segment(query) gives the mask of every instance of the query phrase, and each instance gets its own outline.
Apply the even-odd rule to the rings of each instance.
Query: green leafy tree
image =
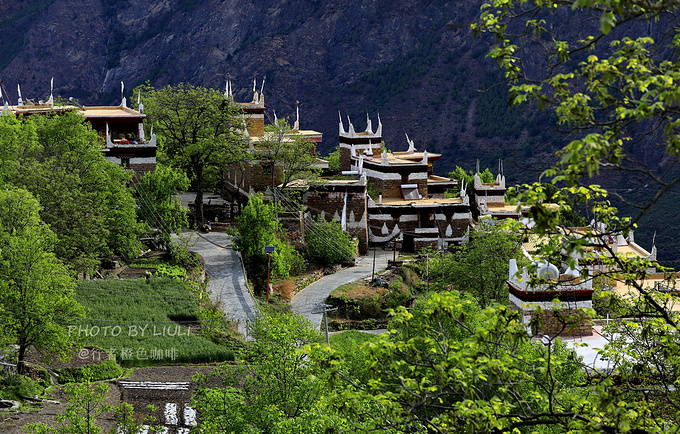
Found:
[[[333,171],[339,171],[340,169],[340,153],[339,146],[337,146],[326,158],[329,164],[329,169]]]
[[[268,257],[264,250],[264,246],[272,246],[276,248],[271,255],[271,271],[273,275],[283,278],[287,278],[294,263],[301,260],[294,247],[288,244],[281,239],[282,228],[276,217],[276,213],[281,207],[271,203],[265,203],[262,193],[250,197],[247,205],[243,207],[237,219],[236,237],[234,243],[234,249],[241,253],[250,278],[254,280],[258,289],[266,287]]]
[[[668,191],[680,181],[677,170],[667,170],[667,164],[653,164],[635,159],[635,151],[652,145],[665,153],[669,161],[676,161],[680,144],[678,133],[676,83],[680,69],[677,26],[678,3],[674,0],[648,1],[621,0],[561,1],[493,0],[484,5],[478,22],[473,25],[473,32],[493,34],[496,43],[488,55],[497,61],[510,85],[510,102],[514,105],[530,102],[554,111],[561,130],[577,137],[559,151],[556,167],[547,173],[554,181],[568,184],[588,186],[587,178],[603,173],[623,179],[629,184],[645,185],[650,194],[631,196],[623,192],[609,191],[609,195],[637,212],[630,223],[635,222]],[[551,25],[559,19],[588,22],[577,33],[569,26]]]
[[[137,434],[144,431],[152,433],[162,433],[166,431],[165,427],[162,426],[148,427],[149,424],[155,421],[155,417],[150,415],[135,413],[133,405],[126,402],[122,402],[112,410],[116,417],[116,430],[111,430],[110,434]],[[152,404],[146,407],[151,412],[157,410]]]
[[[357,253],[355,244],[350,235],[346,232],[342,230],[340,222],[333,220],[327,221],[318,215],[313,224],[309,226],[305,232],[305,241],[307,245],[307,254],[310,260],[324,266],[327,266],[351,260]]]
[[[448,194],[456,196],[459,194],[464,181],[466,193],[469,197],[472,208],[476,210],[476,198],[474,192],[474,176],[475,174],[470,171],[466,171],[459,166],[457,166],[453,171],[449,173],[449,177],[458,181],[458,187]],[[479,174],[480,178],[483,183],[490,183],[495,181],[493,175],[487,167],[484,171]]]
[[[102,432],[102,428],[97,420],[103,415],[110,412],[114,413],[117,421],[115,429],[109,430],[110,434],[136,434],[142,431],[144,425],[155,420],[152,416],[135,414],[132,404],[123,402],[115,407],[106,401],[109,390],[109,385],[102,383],[93,384],[87,380],[86,382],[67,385],[65,389],[68,403],[63,413],[55,415],[54,419],[57,425],[52,427],[42,422],[26,425],[23,430],[30,434],[97,434]],[[164,431],[164,427],[150,427],[146,431],[153,433],[159,433]],[[155,410],[151,406],[150,411]]]
[[[203,193],[221,185],[223,171],[227,164],[242,161],[246,156],[246,141],[242,136],[240,130],[243,124],[240,107],[217,90],[198,87],[185,83],[167,87],[156,89],[149,86],[140,87],[145,110],[159,137],[159,158],[170,165],[186,172],[196,192],[195,205],[196,221],[199,225],[203,223]]]
[[[522,256],[522,228],[514,222],[482,221],[475,230],[470,232],[469,241],[456,248],[452,254],[432,255],[429,259],[429,279],[433,288],[448,289],[454,288],[462,292],[472,294],[484,308],[493,303],[508,303],[508,291],[506,282],[508,278],[509,260],[513,258],[519,260]],[[421,274],[426,274],[426,264],[420,263]]]
[[[586,376],[578,359],[558,339],[547,346],[531,341],[521,321],[521,314],[501,305],[482,310],[472,297],[461,297],[455,290],[444,293],[433,293],[410,311],[400,308],[394,312],[388,332],[367,344],[370,354],[365,363],[371,368],[372,376],[364,380],[347,376],[343,371],[344,361],[335,351],[318,345],[311,348],[312,354],[324,369],[330,370],[339,383],[326,398],[354,425],[355,432],[407,432],[411,433],[440,432],[520,432],[525,429],[535,432],[550,432],[554,429],[573,427],[577,433],[582,422],[574,417],[573,411],[580,408],[587,395]],[[593,417],[599,413],[591,408]]]
[[[171,234],[179,232],[183,226],[188,226],[186,213],[176,195],[177,191],[183,191],[189,188],[189,180],[184,172],[179,172],[168,166],[159,163],[154,172],[146,173],[135,187],[135,193],[138,205],[137,211],[140,219],[148,224],[158,235],[162,245],[167,247],[171,241]]]
[[[26,352],[32,346],[54,356],[66,356],[75,343],[68,333],[63,319],[82,316],[83,309],[74,299],[74,283],[67,268],[52,253],[56,238],[49,228],[40,218],[40,206],[28,191],[16,189],[2,189],[0,193],[0,277],[0,343],[17,345],[18,372],[24,373]]]
[[[612,361],[616,380],[601,372],[601,385],[575,413],[584,424],[582,429],[605,432],[669,432],[678,430],[678,412],[680,401],[676,389],[678,362],[674,355],[678,347],[679,324],[672,307],[678,300],[674,291],[675,277],[671,272],[658,288],[644,284],[650,270],[659,265],[649,259],[625,256],[618,252],[610,241],[624,235],[680,181],[677,169],[679,137],[677,82],[680,66],[677,19],[679,4],[674,1],[494,1],[485,4],[479,20],[473,27],[474,32],[493,34],[496,41],[489,54],[504,71],[510,84],[510,100],[512,104],[532,102],[555,112],[561,130],[572,135],[573,140],[558,152],[556,164],[543,174],[560,190],[549,189],[539,183],[523,186],[518,197],[529,205],[536,231],[545,234],[563,233],[558,244],[547,243],[545,253],[566,255],[573,266],[578,259],[600,264],[601,278],[626,283],[632,290],[624,304],[627,315],[634,314],[635,321],[623,320],[609,327],[614,337],[602,355]],[[587,205],[583,211],[597,222],[597,229],[585,234],[558,228],[564,215],[573,213],[578,202]],[[592,177],[606,174],[626,181],[628,187],[644,186],[645,194],[629,194],[630,190],[608,191],[593,183]],[[550,24],[557,19],[585,23],[580,31]],[[636,151],[649,151],[653,145],[658,161],[641,161],[635,158]],[[613,199],[634,211],[632,218],[619,218]],[[592,407],[599,407],[601,416],[596,419],[592,414]],[[539,60],[545,67],[531,68]]]
[[[467,171],[459,166],[455,166],[457,167],[453,171],[449,173],[449,177],[458,181],[459,183],[459,189],[462,184],[462,180],[465,182],[466,190],[467,194],[471,196],[474,194],[473,188],[474,186],[474,175],[471,171]],[[485,183],[490,183],[495,181],[493,175],[487,167],[483,172],[480,173],[480,177],[481,181]]]
[[[99,434],[103,429],[98,425],[97,418],[101,415],[112,410],[112,406],[105,402],[107,398],[108,388],[106,384],[100,383],[93,385],[87,382],[85,383],[77,383],[66,386],[65,391],[68,397],[68,403],[64,412],[55,416],[55,420],[59,425],[56,427],[50,427],[44,423],[33,424],[25,427],[27,432],[33,434]]]
[[[320,168],[315,166],[317,159],[315,155],[315,143],[304,138],[301,134],[292,130],[285,119],[279,119],[275,125],[266,125],[264,137],[257,143],[257,148],[253,150],[253,158],[268,161],[271,168],[271,187],[276,188],[279,183],[284,190],[293,180],[301,180],[312,181],[318,179]]]
[[[55,253],[79,272],[93,272],[99,266],[100,257],[112,255],[130,256],[142,250],[139,238],[142,227],[137,221],[133,197],[128,187],[130,175],[123,169],[106,161],[101,152],[101,141],[98,135],[84,124],[82,116],[74,112],[21,118],[10,116],[0,116],[0,158],[3,162],[0,172],[0,180],[7,184],[26,189],[39,199],[41,206],[41,217],[57,236]]]
[[[194,396],[194,404],[201,416],[201,423],[197,428],[197,433],[227,432],[236,434],[247,433],[320,432],[305,429],[294,431],[303,427],[313,426],[319,430],[319,402],[326,385],[325,381],[317,375],[314,364],[310,363],[305,353],[301,350],[303,346],[321,341],[320,331],[312,329],[311,324],[301,316],[285,314],[270,314],[265,312],[252,324],[251,331],[252,341],[248,344],[246,356],[248,363],[239,366],[221,365],[213,374],[220,378],[223,387],[199,387]]]

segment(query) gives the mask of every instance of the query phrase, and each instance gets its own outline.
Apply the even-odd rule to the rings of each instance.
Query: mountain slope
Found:
[[[338,110],[346,124],[349,114],[357,130],[365,129],[367,112],[375,124],[378,113],[382,119],[386,144],[392,150],[406,150],[405,132],[415,141],[417,148],[444,154],[434,170],[445,175],[458,164],[471,171],[479,158],[482,167],[497,168],[498,159],[505,159],[505,173],[510,183],[533,182],[554,159],[553,152],[571,138],[554,132],[554,121],[548,113],[528,107],[508,109],[507,87],[496,85],[501,79],[492,60],[484,58],[491,40],[474,40],[467,25],[478,15],[481,2],[430,0],[282,0],[277,2],[251,0],[35,0],[0,3],[0,29],[6,37],[0,38],[0,75],[12,101],[16,103],[16,84],[21,84],[24,98],[47,100],[50,78],[55,77],[55,94],[67,98],[73,95],[86,105],[120,103],[120,81],[124,81],[128,101],[136,101],[131,89],[148,80],[154,87],[185,81],[208,87],[223,88],[227,77],[232,78],[237,101],[251,100],[253,79],[257,77],[258,87],[266,76],[264,91],[269,114],[292,118],[299,101],[302,127],[325,133],[320,151],[325,154],[337,146]],[[664,224],[653,219],[647,222],[637,239],[647,246],[656,227]],[[575,33],[583,32],[582,24],[570,21],[568,16],[555,16],[554,22]]]

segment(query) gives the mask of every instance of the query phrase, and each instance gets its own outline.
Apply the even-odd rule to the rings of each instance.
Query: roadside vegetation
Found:
[[[242,209],[236,220],[234,249],[241,253],[248,276],[254,287],[255,295],[264,294],[268,278],[270,284],[291,280],[291,286],[294,280],[291,276],[300,276],[321,267],[330,267],[352,261],[357,254],[357,243],[343,230],[338,222],[328,222],[318,217],[310,222],[305,222],[304,234],[292,234],[286,231],[277,218],[277,214],[287,211],[296,211],[290,198],[282,196],[280,202],[266,202],[262,193],[250,197],[248,202]],[[264,252],[265,247],[274,247],[269,256]]]

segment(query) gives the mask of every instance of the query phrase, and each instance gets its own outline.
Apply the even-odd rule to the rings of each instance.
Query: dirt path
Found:
[[[136,368],[133,374],[121,380],[107,382],[109,389],[106,402],[114,406],[122,402],[127,402],[133,405],[136,412],[153,416],[157,421],[151,426],[163,425],[166,429],[165,434],[189,434],[191,429],[196,423],[196,415],[190,405],[191,398],[196,388],[196,384],[192,379],[197,372],[207,376],[213,370],[214,366],[193,365],[191,366],[165,366],[145,368]],[[66,408],[65,394],[61,388],[52,393],[50,398],[60,402],[37,405],[33,405],[35,411],[19,413],[0,412],[0,433],[5,434],[21,434],[23,425],[40,422],[54,427],[54,416],[63,413]],[[104,428],[103,432],[108,432],[115,427],[115,419],[111,413],[103,413],[97,420],[98,425]],[[207,385],[216,387],[220,382],[213,376]],[[148,411],[148,405],[153,405],[157,410]]]

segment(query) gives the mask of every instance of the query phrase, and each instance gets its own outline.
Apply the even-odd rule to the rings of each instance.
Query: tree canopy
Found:
[[[291,181],[300,179],[309,181],[317,179],[321,169],[314,166],[317,160],[315,156],[315,143],[308,140],[298,132],[291,130],[290,126],[285,119],[279,119],[276,124],[265,126],[265,134],[258,143],[257,149],[252,150],[254,159],[264,159],[272,165],[271,175],[272,183],[271,187],[276,188],[278,182],[285,189]]]
[[[202,416],[202,423],[196,432],[210,434],[217,432],[231,433],[304,432],[297,429],[310,419],[309,414],[321,398],[326,385],[325,381],[315,376],[316,369],[302,350],[302,346],[321,341],[319,330],[313,330],[307,320],[300,316],[262,312],[258,318],[251,326],[251,335],[254,339],[249,347],[246,355],[252,364],[237,366],[223,365],[214,372],[220,379],[223,387],[218,388],[202,386],[194,396],[194,403]]]
[[[181,83],[174,86],[167,86],[158,90],[147,85],[139,87],[148,121],[152,123],[159,138],[159,160],[184,171],[188,176],[196,193],[195,205],[196,223],[203,224],[203,193],[219,186],[223,179],[223,169],[227,164],[241,161],[246,155],[246,141],[241,135],[241,129],[244,124],[240,107],[217,90],[198,87],[185,83]]]
[[[505,72],[509,84],[511,105],[532,102],[555,112],[561,130],[571,135],[572,141],[558,152],[556,163],[543,174],[557,189],[538,183],[522,186],[518,197],[531,207],[530,211],[537,233],[552,234],[562,232],[557,243],[546,243],[538,254],[566,258],[569,265],[595,263],[599,281],[612,285],[619,281],[632,289],[624,298],[610,290],[608,295],[631,320],[622,319],[604,329],[613,339],[600,354],[612,362],[611,372],[598,374],[599,385],[576,412],[578,418],[589,423],[583,428],[605,432],[666,432],[678,430],[680,399],[676,389],[678,361],[674,355],[678,347],[679,324],[675,306],[678,300],[675,284],[676,274],[656,263],[653,256],[628,256],[616,250],[619,238],[629,235],[637,222],[680,182],[680,173],[677,169],[680,141],[677,81],[680,77],[678,1],[595,0],[554,1],[494,0],[484,4],[479,20],[473,27],[474,32],[494,34],[495,43],[489,54]],[[575,211],[595,221],[594,230],[584,233],[559,227],[565,215],[574,222]],[[623,180],[628,188],[609,192],[596,183],[605,175]],[[634,211],[631,218],[620,217],[612,199]],[[665,277],[653,286],[645,281],[656,268]],[[601,406],[601,417],[593,417],[592,406]],[[581,277],[588,278],[587,267],[583,267]],[[634,189],[644,190],[644,194],[633,194]]]
[[[553,429],[570,428],[578,432],[588,432],[589,421],[576,418],[573,409],[581,409],[580,401],[591,391],[585,384],[586,376],[578,359],[558,340],[548,347],[530,340],[522,323],[520,313],[499,305],[482,310],[473,298],[460,296],[456,291],[431,294],[410,311],[402,307],[395,311],[387,332],[374,341],[368,341],[369,356],[366,361],[372,373],[369,379],[357,379],[343,369],[344,359],[338,352],[319,345],[312,347],[312,353],[323,368],[330,370],[341,385],[329,393],[328,400],[347,417],[356,432],[415,433],[436,432],[513,432],[526,428],[534,432],[549,432]],[[599,418],[597,408],[591,408],[589,417]]]
[[[23,373],[26,352],[31,345],[40,350],[46,350],[53,356],[64,356],[72,347],[74,340],[67,332],[63,319],[78,317],[84,312],[74,298],[74,283],[66,266],[51,253],[57,238],[40,218],[40,206],[35,198],[27,191],[18,189],[0,189],[0,331],[0,344],[17,344],[18,373]]]
[[[508,304],[507,280],[510,259],[518,259],[522,257],[521,246],[523,229],[512,221],[500,222],[486,220],[481,222],[476,229],[470,232],[469,241],[459,246],[450,254],[433,255],[430,259],[429,268],[429,277],[432,286],[442,290],[454,288],[464,293],[468,293],[474,296],[483,307],[496,303]]]
[[[101,141],[96,132],[90,130],[80,115],[74,112],[25,117],[0,116],[0,183],[27,189],[37,198],[41,206],[40,215],[57,237],[54,250],[58,257],[80,272],[91,272],[97,268],[101,257],[112,255],[130,256],[140,251],[139,235],[143,227],[137,222],[134,199],[128,187],[130,176],[124,169],[105,160],[101,152]]]
[[[271,275],[283,278],[288,278],[292,267],[303,260],[292,246],[284,241],[281,236],[282,228],[275,214],[280,210],[280,206],[272,203],[265,203],[262,193],[249,197],[248,204],[242,208],[237,220],[236,238],[234,244],[234,249],[241,252],[242,257],[250,278],[255,281],[257,291],[264,287],[267,276],[268,257],[264,250],[265,245],[277,248],[271,255]]]
[[[189,186],[189,181],[185,173],[177,171],[171,167],[163,164],[157,164],[155,171],[144,174],[139,181],[134,190],[138,203],[137,213],[140,220],[145,222],[157,233],[161,247],[167,247],[171,243],[171,233],[178,233],[182,226],[188,226],[185,209],[183,209],[179,200],[175,195],[177,191],[185,191]]]
[[[510,84],[510,102],[514,105],[532,101],[555,112],[561,130],[576,138],[558,152],[556,165],[546,173],[553,181],[588,188],[588,178],[604,173],[624,178],[627,184],[645,186],[647,193],[634,196],[621,191],[608,191],[610,195],[637,212],[630,223],[635,222],[667,192],[680,182],[680,174],[676,167],[680,144],[678,110],[677,82],[680,77],[680,68],[677,9],[680,5],[674,0],[648,1],[620,0],[564,1],[493,0],[484,4],[479,21],[472,26],[476,34],[491,33],[496,41],[488,55],[497,61]],[[648,156],[646,160],[637,158],[635,154]]]

